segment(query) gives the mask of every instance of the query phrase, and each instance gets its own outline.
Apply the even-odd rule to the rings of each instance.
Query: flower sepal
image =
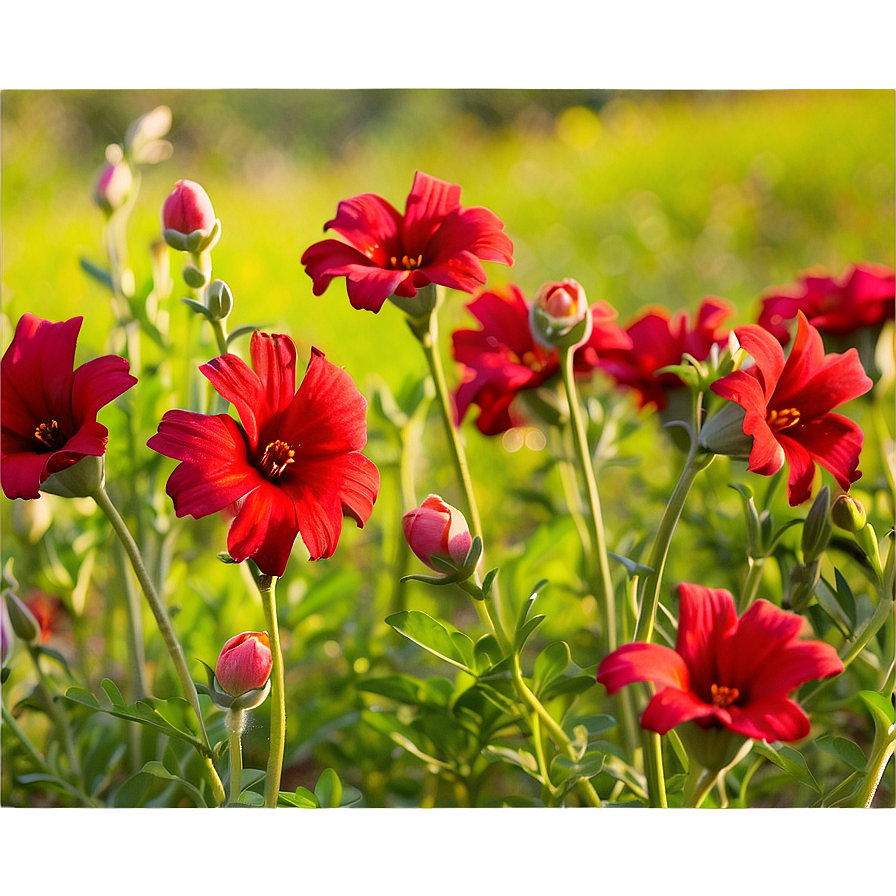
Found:
[[[262,704],[269,694],[271,686],[269,679],[262,687],[248,690],[238,697],[234,697],[224,691],[220,686],[213,670],[203,661],[199,660],[206,673],[207,683],[194,682],[197,692],[209,697],[214,705],[219,709],[235,712],[249,710],[256,708]]]
[[[568,350],[580,346],[590,338],[594,326],[584,290],[575,280],[567,279],[560,282],[547,282],[539,288],[530,307],[530,327],[534,338],[547,349],[554,348]]]
[[[439,302],[439,293],[435,284],[431,283],[426,286],[419,288],[414,296],[408,297],[392,294],[387,299],[408,316],[412,331],[417,335],[422,326],[424,332],[428,331],[430,315],[437,309]]]
[[[9,589],[4,594],[7,612],[10,625],[16,636],[24,642],[33,646],[39,644],[41,637],[41,626],[34,614],[24,602]]]
[[[691,760],[695,761],[710,772],[718,772],[732,764],[740,752],[752,745],[752,740],[726,727],[720,725],[703,728],[695,721],[689,721],[678,726],[676,730]]]
[[[103,487],[105,479],[104,470],[104,457],[88,455],[71,466],[48,476],[40,485],[40,491],[45,493],[67,498],[77,498],[90,497]]]
[[[473,538],[467,554],[462,563],[458,564],[443,556],[436,554],[430,556],[430,565],[435,569],[444,573],[443,575],[433,575],[411,574],[400,578],[401,583],[412,580],[440,586],[444,585],[465,583],[472,577],[479,562],[483,551],[483,545],[481,537],[477,535]],[[473,596],[479,599],[485,599],[480,589],[476,587],[477,594]]]
[[[729,401],[701,427],[698,439],[699,446],[709,452],[730,457],[739,460],[748,460],[753,444],[753,437],[744,433],[743,427],[746,413],[745,408],[734,402]]]

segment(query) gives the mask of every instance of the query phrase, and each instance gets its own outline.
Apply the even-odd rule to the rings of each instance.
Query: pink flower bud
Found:
[[[238,697],[251,690],[263,687],[269,679],[272,667],[272,657],[269,638],[267,632],[244,632],[228,640],[223,647],[216,664],[215,675],[219,685],[228,694],[234,697]]]
[[[216,220],[214,210],[206,191],[197,183],[187,180],[178,180],[174,190],[165,200],[162,210],[162,222],[163,230],[174,231],[185,236],[197,231],[210,232],[214,226]]]
[[[575,280],[566,279],[561,282],[548,282],[543,284],[536,293],[534,302],[551,317],[557,319],[572,318],[577,321],[583,318],[588,309],[587,299],[584,290]]]
[[[130,193],[133,181],[132,173],[127,163],[121,161],[114,164],[107,164],[100,172],[94,188],[94,200],[100,208],[109,213],[114,212],[124,204]]]
[[[410,511],[403,516],[402,524],[405,537],[414,554],[426,565],[441,572],[430,559],[435,556],[455,564],[459,567],[463,565],[472,544],[472,539],[466,520],[461,512],[445,502],[438,495],[429,495],[420,507]]]
[[[551,281],[544,283],[537,291],[531,308],[530,325],[534,338],[547,347],[561,347],[570,348],[585,342],[591,335],[593,324],[585,291],[577,281],[568,278],[559,282]]]

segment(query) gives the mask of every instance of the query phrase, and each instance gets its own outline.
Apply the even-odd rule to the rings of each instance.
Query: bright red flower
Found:
[[[462,382],[455,394],[457,421],[461,422],[472,403],[481,409],[475,424],[483,434],[492,435],[502,433],[516,424],[509,408],[519,391],[538,388],[559,373],[558,350],[546,348],[534,339],[530,326],[530,306],[517,286],[511,285],[500,291],[485,291],[466,306],[482,325],[479,330],[457,330],[452,335],[454,359],[465,366]],[[630,338],[613,321],[617,312],[601,300],[590,307],[593,329],[588,341],[574,351],[575,370],[582,374],[590,373],[606,351],[630,347]]]
[[[39,498],[41,485],[52,474],[67,469],[86,456],[104,456],[109,430],[96,420],[98,410],[132,387],[138,381],[129,372],[128,362],[124,358],[108,355],[91,360],[73,370],[76,345],[83,318],[79,317],[55,324],[26,312],[19,321],[12,341],[0,363],[0,378],[2,382],[2,425],[0,429],[0,475],[3,491],[8,498]]]
[[[800,739],[809,733],[809,720],[799,706],[788,697],[793,690],[810,680],[837,675],[845,668],[833,647],[822,642],[798,640],[803,621],[797,614],[785,612],[765,600],[758,600],[738,619],[731,594],[725,590],[684,583],[679,586],[680,615],[675,649],[645,642],[628,643],[611,653],[599,665],[597,679],[611,695],[632,682],[651,681],[657,688],[642,717],[641,727],[662,734],[682,723],[693,720],[702,728],[723,727],[747,737],[767,741]]]
[[[251,557],[264,574],[282,576],[296,536],[300,534],[312,560],[332,556],[337,546],[345,512],[361,527],[368,521],[381,483],[376,465],[360,453],[366,443],[366,402],[347,373],[326,360],[322,352],[313,348],[307,371],[297,392],[295,384],[296,347],[289,336],[254,332],[250,347],[253,370],[237,356],[228,353],[198,368],[222,397],[233,403],[241,423],[226,414],[211,416],[180,410],[167,411],[148,447],[181,462],[169,478],[166,490],[173,501],[178,518],[189,514],[196,519],[228,508],[235,514],[227,538],[228,552],[237,563]]]
[[[460,204],[460,186],[440,180],[418,171],[403,215],[378,195],[368,193],[340,202],[336,217],[325,224],[324,230],[334,229],[345,241],[330,239],[315,243],[304,252],[301,261],[312,278],[314,295],[321,295],[334,277],[346,276],[348,295],[353,307],[378,312],[389,296],[414,297],[418,289],[433,283],[471,293],[487,280],[481,261],[492,261],[512,265],[512,243],[503,232],[503,224],[490,210],[480,207],[463,208]]]
[[[660,307],[644,310],[626,329],[632,343],[631,348],[614,350],[603,353],[598,366],[616,381],[618,385],[633,388],[640,408],[653,403],[659,411],[667,406],[669,392],[684,385],[679,377],[668,372],[657,375],[656,371],[667,366],[680,364],[685,353],[692,355],[697,361],[707,358],[714,344],[723,344],[728,338],[728,329],[721,329],[722,321],[733,312],[733,308],[721,299],[710,297],[703,300],[699,308],[692,329],[687,312],[681,310],[673,316],[665,309]]]
[[[759,318],[759,325],[770,332],[785,346],[789,343],[791,336],[788,325],[801,310],[812,325],[823,334],[847,335],[862,327],[879,325],[894,316],[894,271],[882,265],[863,264],[851,266],[838,278],[808,274],[802,275],[795,286],[773,290],[762,299],[762,308]]]
[[[748,469],[762,475],[774,475],[787,460],[790,466],[788,496],[791,507],[809,499],[817,463],[829,471],[845,491],[862,475],[857,469],[864,434],[857,424],[842,415],[831,413],[832,409],[867,392],[873,384],[860,363],[855,347],[842,354],[825,355],[820,334],[798,311],[798,326],[794,345],[786,361],[782,347],[767,331],[755,324],[736,328],[735,334],[742,348],[754,358],[754,366],[736,371],[712,384],[712,392],[743,406],[746,412],[743,424],[743,434],[753,437]]]

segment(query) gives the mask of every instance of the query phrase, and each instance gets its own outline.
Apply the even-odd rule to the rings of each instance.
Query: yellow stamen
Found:
[[[58,422],[54,419],[47,423],[42,423],[35,429],[35,437],[44,444],[54,451],[59,449],[65,444],[66,438],[59,429]]]
[[[779,410],[769,410],[767,420],[769,427],[776,431],[789,428],[799,423],[800,419],[800,411],[795,408],[790,408]]]
[[[268,444],[264,452],[259,465],[260,471],[267,478],[273,480],[278,479],[288,465],[294,462],[295,452],[288,443],[278,439]]]
[[[738,700],[740,695],[739,690],[733,687],[721,686],[715,684],[711,684],[712,704],[720,708],[726,709]]]

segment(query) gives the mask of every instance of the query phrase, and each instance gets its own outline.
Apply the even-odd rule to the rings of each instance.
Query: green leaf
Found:
[[[653,572],[653,568],[637,562],[629,558],[611,552],[607,552],[609,556],[624,566],[630,579],[636,576],[645,576]]]
[[[229,348],[232,342],[244,335],[252,334],[256,329],[263,329],[262,325],[251,325],[242,325],[235,328],[226,336],[226,344]]]
[[[754,741],[753,750],[763,756],[793,777],[817,793],[821,794],[822,790],[817,783],[808,768],[804,758],[798,751],[780,744],[777,749],[770,744],[759,741]]]
[[[861,690],[858,695],[868,707],[874,718],[876,726],[879,725],[885,730],[896,722],[894,718],[894,707],[890,700],[883,695],[875,691],[869,690]]]
[[[528,619],[521,628],[517,630],[514,641],[514,649],[520,652],[537,627],[545,620],[546,616],[542,614]]]
[[[278,806],[298,808],[319,808],[319,803],[317,798],[314,793],[299,785],[293,793],[281,791],[278,796]]]
[[[142,771],[160,779],[178,782],[193,800],[196,805],[201,808],[206,808],[207,804],[201,793],[195,786],[178,775],[174,774],[167,769],[163,763],[156,761],[149,761],[143,765]]]
[[[80,266],[86,273],[111,291],[113,291],[113,283],[111,273],[107,270],[96,265],[82,257],[80,260]]]
[[[410,610],[397,613],[386,618],[386,622],[407,638],[441,659],[460,669],[474,674],[473,647],[472,641],[464,634],[457,632],[450,634],[444,625],[421,611]]]
[[[529,775],[543,784],[543,776],[539,773],[535,757],[527,751],[521,749],[515,750],[508,747],[498,746],[489,744],[483,750],[483,756],[491,762],[500,761],[507,762],[520,768]]]
[[[143,806],[144,799],[153,784],[153,776],[142,771],[136,773],[126,780],[116,792],[110,805],[116,808],[135,808]]]
[[[549,645],[539,653],[534,663],[532,679],[536,695],[540,696],[547,687],[566,670],[570,663],[571,659],[569,647],[564,641],[557,641]]]
[[[816,738],[816,744],[820,749],[845,763],[855,770],[863,771],[867,763],[866,758],[861,748],[853,742],[843,737],[834,737],[826,735]]]
[[[343,792],[343,786],[337,773],[331,768],[326,768],[321,774],[316,784],[314,793],[317,798],[321,808],[337,808],[340,804]]]
[[[488,633],[479,638],[474,646],[474,663],[477,673],[481,674],[488,671],[501,661],[502,657],[502,653],[499,645],[494,635]]]
[[[202,303],[192,299],[186,298],[182,298],[182,302],[189,307],[196,313],[200,314],[208,320],[212,322],[213,318],[210,312]]]

